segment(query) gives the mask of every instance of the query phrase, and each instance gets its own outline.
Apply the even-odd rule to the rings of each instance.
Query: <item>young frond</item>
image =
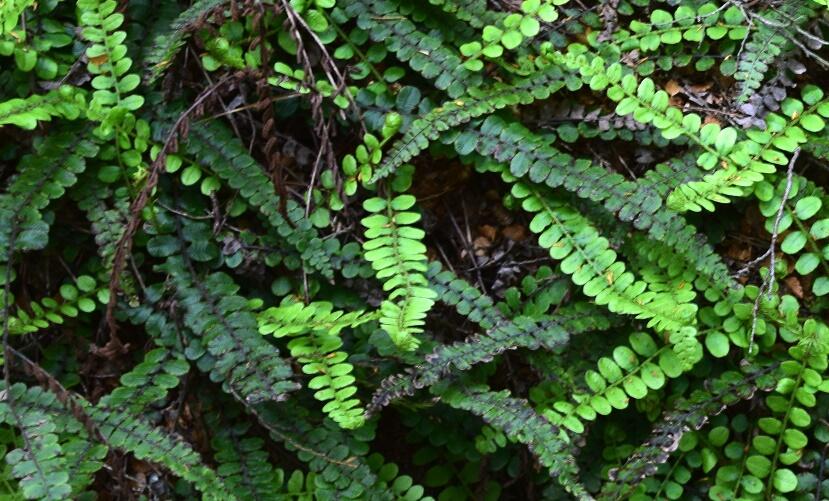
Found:
[[[366,229],[365,234],[367,239],[363,245],[365,259],[370,262],[387,295],[380,307],[380,324],[397,346],[406,351],[414,350],[420,342],[415,336],[423,331],[426,316],[438,296],[429,287],[424,274],[427,269],[426,247],[421,241],[426,233],[412,225],[420,220],[420,214],[410,211],[416,202],[415,196],[404,194],[386,199],[377,197],[366,200],[362,206],[372,215],[361,220]]]
[[[373,319],[376,315],[366,315],[359,311],[346,313],[333,310],[333,304],[325,302],[316,302],[306,305],[299,303],[288,303],[266,309],[258,315],[259,332],[266,335],[271,334],[277,338],[290,337],[288,348],[293,356],[303,365],[303,373],[315,376],[308,382],[308,387],[315,390],[314,397],[326,403],[323,409],[335,422],[347,429],[359,428],[364,422],[364,411],[355,395],[357,391],[352,365],[346,361],[349,354],[340,350],[343,344],[340,334],[343,328],[356,326]]]

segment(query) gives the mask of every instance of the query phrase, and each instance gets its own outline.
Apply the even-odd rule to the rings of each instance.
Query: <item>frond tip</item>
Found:
[[[422,332],[426,316],[438,295],[429,286],[425,274],[428,269],[425,246],[421,241],[425,235],[423,230],[411,226],[421,219],[420,213],[410,211],[416,201],[414,196],[404,194],[387,199],[377,197],[366,200],[362,207],[373,214],[360,221],[366,228],[365,235],[367,239],[363,245],[366,260],[370,262],[388,295],[381,305],[380,324],[397,346],[406,351],[414,350],[420,343],[415,335]]]

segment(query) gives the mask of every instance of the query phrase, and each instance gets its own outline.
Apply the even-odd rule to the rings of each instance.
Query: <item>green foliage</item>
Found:
[[[0,259],[7,262],[9,253],[19,249],[24,250],[40,249],[46,246],[48,239],[48,223],[44,220],[41,212],[52,199],[57,199],[65,193],[65,189],[73,185],[77,180],[76,176],[86,168],[86,159],[97,154],[98,148],[89,141],[66,132],[61,134],[53,134],[41,145],[36,154],[26,157],[21,161],[19,173],[8,186],[0,199],[0,225],[3,229],[0,239]]]
[[[174,351],[161,348],[157,348],[146,353],[143,360],[130,371],[122,375],[119,379],[121,384],[101,400],[99,404],[112,408],[123,408],[133,414],[139,414],[153,404],[162,401],[167,397],[169,390],[179,385],[182,377],[189,371],[190,367],[183,355]]]
[[[88,500],[104,496],[175,499],[407,500],[608,499],[808,500],[829,498],[828,382],[829,202],[825,192],[829,106],[824,87],[829,35],[824,0],[745,2],[614,0],[587,5],[561,0],[490,2],[483,0],[352,0],[230,1],[0,0],[0,265],[3,381],[0,392],[0,498]]]
[[[466,123],[475,118],[493,113],[499,109],[520,104],[527,105],[538,99],[546,99],[564,86],[562,71],[557,66],[551,66],[531,77],[520,79],[514,84],[496,84],[491,88],[447,102],[431,111],[423,117],[414,120],[402,137],[392,145],[384,161],[378,166],[371,179],[375,182],[391,173],[400,166],[409,161],[428,146],[429,142],[438,138],[441,133]]]
[[[490,391],[486,388],[472,387],[461,390],[450,388],[439,393],[441,400],[453,407],[468,411],[479,416],[486,422],[495,428],[501,430],[510,438],[528,445],[541,464],[550,469],[550,475],[556,478],[560,484],[578,499],[589,499],[590,497],[582,486],[577,483],[578,472],[574,459],[567,451],[568,445],[566,436],[561,431],[535,412],[524,401],[510,397],[508,391]]]
[[[202,363],[211,365],[211,378],[222,383],[228,391],[247,401],[280,400],[286,398],[286,392],[296,389],[296,383],[290,380],[292,373],[286,361],[279,357],[275,348],[263,340],[257,331],[256,317],[248,308],[244,298],[235,294],[239,288],[228,275],[221,273],[211,274],[203,278],[192,276],[184,259],[174,255],[162,267],[170,276],[185,313],[183,322],[198,337],[188,349],[193,353],[190,357],[200,359],[209,354],[209,358]]]
[[[766,229],[772,229],[780,206],[784,205],[784,211],[778,227],[781,237],[780,250],[793,261],[793,271],[801,277],[812,276],[811,291],[815,296],[823,296],[829,293],[829,265],[826,257],[829,252],[824,241],[827,237],[827,212],[824,206],[826,196],[824,191],[803,177],[795,176],[792,181],[792,186],[787,199],[783,204],[783,195],[785,188],[785,180],[780,180],[775,188],[769,183],[757,187],[756,194],[761,201],[760,210],[766,218]]]
[[[210,170],[219,178],[224,180],[262,214],[275,231],[301,253],[303,267],[309,270],[317,270],[328,276],[332,273],[328,252],[299,204],[292,200],[284,202],[286,217],[280,209],[280,200],[271,182],[254,159],[248,155],[246,149],[226,128],[214,123],[206,126],[196,125],[190,131],[192,140],[188,142],[188,150],[194,156],[197,163]]]
[[[368,33],[372,40],[385,43],[388,50],[396,54],[399,60],[408,63],[410,67],[426,78],[432,80],[438,89],[446,91],[450,98],[456,98],[465,93],[466,89],[479,86],[482,79],[467,68],[456,51],[442,44],[440,38],[434,34],[421,32],[407,17],[399,18],[393,23],[386,22],[389,16],[394,16],[396,11],[394,3],[387,0],[358,0],[348,4],[345,8],[346,14],[357,19],[357,26]]]
[[[426,248],[421,242],[425,235],[423,231],[411,225],[420,220],[420,214],[410,211],[416,202],[415,196],[405,194],[386,198],[369,198],[363,204],[363,208],[372,215],[362,219],[361,223],[366,227],[365,235],[367,239],[363,245],[365,259],[370,262],[388,297],[380,306],[380,324],[395,344],[403,350],[414,350],[421,342],[414,336],[422,331],[426,315],[431,308],[437,295],[429,288],[424,273],[427,269]]]
[[[624,222],[630,222],[638,229],[647,230],[651,237],[673,247],[672,259],[684,259],[718,289],[723,290],[734,284],[721,260],[689,224],[672,212],[660,210],[664,205],[660,186],[665,186],[664,181],[646,177],[635,183],[625,180],[623,176],[584,159],[577,159],[550,146],[546,140],[517,123],[510,123],[495,116],[486,119],[476,130],[468,130],[455,137],[455,149],[463,154],[476,150],[482,155],[489,156],[505,164],[509,161],[509,173],[516,178],[528,179],[534,183],[542,183],[552,188],[564,187],[580,198],[600,203]],[[504,173],[504,168],[488,162],[478,163],[477,169]]]
[[[44,298],[39,302],[32,301],[29,305],[30,313],[23,309],[19,309],[15,315],[8,318],[8,330],[10,334],[20,335],[34,333],[47,328],[52,324],[62,325],[67,318],[75,318],[81,313],[87,314],[96,310],[100,305],[108,303],[108,289],[99,287],[94,279],[87,275],[77,277],[76,284],[63,284],[59,290],[60,296],[57,300],[52,298]]]
[[[813,6],[803,2],[783,1],[779,7],[762,12],[763,21],[759,22],[746,43],[737,66],[737,71],[734,76],[739,83],[737,101],[742,102],[747,101],[751,94],[759,89],[769,68],[782,54],[791,50],[793,45],[788,37],[790,30],[799,28],[806,25],[818,12]]]
[[[645,291],[646,283],[636,280],[632,273],[626,271],[625,264],[616,259],[616,253],[609,248],[609,242],[577,211],[543,192],[523,183],[515,183],[510,195],[521,201],[522,209],[535,214],[529,226],[532,232],[539,234],[539,245],[549,250],[551,257],[561,261],[561,272],[571,275],[574,283],[582,287],[585,294],[595,300],[597,304],[606,305],[610,311],[632,315],[648,320],[648,326],[674,331],[678,331],[692,323],[696,308],[694,304],[680,303],[667,294]]]
[[[77,118],[86,111],[85,94],[66,84],[59,89],[42,95],[34,95],[24,99],[11,99],[0,103],[0,126],[10,124],[29,130],[33,129],[37,126],[39,121],[50,121],[52,117],[61,117],[72,120]]]
[[[169,68],[178,52],[183,47],[190,32],[198,26],[206,17],[219,8],[224,9],[226,2],[222,0],[200,0],[181,13],[170,25],[164,33],[158,35],[144,61],[148,67],[147,82],[151,83],[160,77],[165,70]]]
[[[88,71],[95,76],[91,82],[94,90],[87,113],[90,119],[102,122],[101,132],[107,136],[110,129],[123,119],[123,114],[137,110],[144,104],[144,97],[138,94],[128,95],[140,84],[140,76],[128,73],[132,65],[132,59],[126,56],[127,48],[124,44],[126,32],[118,30],[124,19],[124,15],[116,11],[117,3],[113,0],[80,0],[77,5],[80,12],[80,24],[83,28],[83,37],[92,44],[87,47],[85,54],[88,60]]]
[[[503,18],[498,25],[487,25],[483,27],[482,40],[466,43],[460,47],[461,53],[468,58],[464,62],[464,67],[472,71],[480,71],[484,66],[481,56],[491,59],[497,59],[502,57],[505,51],[514,50],[527,40],[532,38],[539,34],[541,27],[541,23],[551,23],[557,20],[559,15],[554,6],[566,3],[566,0],[526,0],[521,3],[520,12],[512,13]]]
[[[47,407],[55,401],[56,395],[35,388],[27,396],[33,401],[31,406],[17,408],[10,402],[23,397],[26,390],[24,385],[16,385],[6,391],[12,394],[5,396],[0,415],[2,421],[19,428],[24,440],[25,448],[12,451],[6,456],[6,461],[12,465],[12,474],[20,480],[20,486],[24,497],[28,499],[64,499],[70,494],[71,490],[67,465],[67,461],[56,433],[57,427],[52,417],[39,407]]]
[[[35,3],[34,0],[10,0],[0,7],[0,36],[6,35],[14,29],[17,25],[20,17],[24,10],[30,7]]]
[[[314,397],[326,403],[323,409],[333,420],[345,428],[358,428],[364,423],[363,410],[358,399],[353,397],[357,391],[352,365],[346,362],[348,354],[343,351],[335,351],[342,347],[340,332],[343,328],[354,327],[373,318],[359,312],[344,313],[340,311],[332,311],[332,303],[319,302],[306,305],[300,303],[286,304],[264,310],[258,317],[260,334],[273,334],[277,339],[288,336],[292,338],[287,346],[291,353],[303,367],[303,372],[310,375],[315,375],[308,383],[308,387],[315,390]]]
[[[664,463],[677,448],[685,448],[683,440],[687,432],[701,429],[712,416],[719,414],[727,408],[743,400],[752,398],[758,389],[767,391],[773,387],[776,381],[768,368],[749,367],[744,369],[744,373],[727,372],[709,383],[708,389],[694,392],[688,399],[677,402],[656,426],[647,441],[637,448],[622,467],[610,471],[611,483],[606,484],[602,491],[602,495],[614,499],[630,494],[644,478],[651,474],[657,465]],[[691,442],[685,438],[685,443]]]
[[[644,332],[638,332],[630,335],[628,343],[617,346],[609,355],[598,359],[597,370],[591,369],[585,372],[584,379],[589,391],[572,395],[572,402],[560,401],[554,403],[548,412],[550,420],[560,423],[577,434],[585,431],[583,421],[595,421],[600,415],[608,415],[615,409],[626,409],[632,400],[642,400],[650,391],[661,389],[669,378],[677,378],[694,363],[684,363],[677,346],[666,345],[659,347],[651,336]]]

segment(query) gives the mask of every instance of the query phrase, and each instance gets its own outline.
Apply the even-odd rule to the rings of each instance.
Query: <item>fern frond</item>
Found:
[[[585,372],[584,379],[590,392],[576,392],[569,399],[556,402],[543,413],[547,418],[575,433],[580,434],[585,432],[584,422],[596,420],[599,415],[608,415],[615,409],[626,409],[632,400],[642,400],[650,391],[662,388],[668,378],[676,378],[689,369],[691,364],[684,364],[669,343],[659,347],[649,334],[642,332],[631,334],[628,343],[617,346],[612,352],[611,357],[600,357],[597,363],[597,370],[591,369]]]
[[[32,334],[53,325],[63,324],[66,318],[75,318],[81,313],[91,313],[98,307],[98,303],[105,304],[108,300],[108,289],[97,285],[92,276],[84,275],[77,278],[75,284],[67,283],[60,287],[60,297],[56,299],[47,297],[37,301],[30,302],[29,307],[32,313],[30,314],[21,308],[8,319],[8,333],[14,335]]]
[[[664,194],[658,188],[661,184],[648,177],[633,182],[627,180],[621,175],[585,159],[578,159],[551,146],[548,141],[516,122],[509,122],[493,114],[478,127],[470,127],[454,138],[455,150],[464,155],[473,151],[509,166],[509,171],[513,176],[556,188],[562,187],[580,198],[601,204],[607,211],[638,229],[647,231],[652,238],[663,241],[691,265],[695,265],[720,291],[735,286],[726,266],[701,234],[673,211],[665,210],[663,203]],[[489,161],[477,164],[479,171],[503,172],[504,168]]]
[[[598,305],[607,305],[610,311],[632,315],[647,320],[649,326],[674,331],[693,323],[697,306],[691,303],[677,303],[669,295],[646,291],[647,284],[641,280],[637,281],[631,272],[627,271],[624,262],[617,260],[615,251],[611,250],[608,243],[587,219],[566,204],[532,186],[520,182],[513,185],[511,194],[521,202],[523,210],[535,214],[529,228],[539,235],[539,245],[549,250],[551,257],[561,261],[561,270],[571,276],[574,283],[582,287],[585,294],[594,299]]]
[[[682,211],[715,210],[712,202],[727,203],[730,196],[743,196],[767,174],[773,174],[778,166],[787,166],[792,152],[808,141],[809,133],[819,133],[826,127],[825,119],[829,118],[829,99],[824,99],[823,91],[816,86],[807,86],[803,88],[802,101],[788,97],[782,104],[783,116],[770,112],[765,118],[767,126],[765,130],[749,129],[746,133],[748,138],[740,143],[736,151],[730,158],[735,161],[734,154],[739,155],[740,163],[734,163],[743,167],[728,166],[705,176],[699,181],[693,181],[679,186],[669,195],[667,203],[674,209]]]
[[[274,488],[277,483],[277,473],[282,473],[274,469],[269,460],[268,453],[264,446],[264,439],[249,435],[250,424],[237,421],[243,416],[229,411],[223,406],[219,409],[213,409],[206,419],[209,430],[214,433],[210,443],[214,453],[214,458],[218,465],[216,471],[233,492],[238,493],[240,501],[276,500],[281,498]]]
[[[157,348],[146,353],[142,362],[119,378],[121,385],[100,400],[98,405],[113,408],[124,409],[131,414],[140,415],[153,403],[161,401],[166,397],[169,390],[179,385],[182,376],[188,372],[190,367],[183,355],[172,350],[164,348]]]
[[[398,16],[395,2],[387,0],[356,0],[345,7],[345,14],[357,19],[357,26],[368,32],[372,40],[382,43],[402,61],[408,63],[410,67],[427,79],[434,80],[434,84],[438,89],[446,91],[450,98],[456,98],[466,93],[468,89],[480,86],[482,77],[464,67],[463,62],[455,50],[447,46],[432,32],[428,34],[419,31],[414,23],[404,16]]]
[[[104,443],[111,447],[134,454],[136,458],[164,466],[176,475],[193,484],[207,499],[219,501],[237,499],[225,487],[214,471],[204,465],[198,453],[185,443],[152,426],[141,418],[124,411],[108,408],[101,404],[94,406],[87,401],[73,394],[65,394],[66,401],[59,401],[54,393],[37,388],[27,388],[21,384],[11,386],[15,393],[15,404],[24,406],[32,412],[38,412],[56,419],[66,420],[75,432],[81,433],[85,426],[91,428],[94,433],[93,439]],[[8,396],[0,404],[6,410]],[[82,425],[75,417],[79,416],[86,421]],[[54,499],[66,499],[62,497]]]
[[[792,183],[785,204],[782,197],[786,189],[787,179],[780,179],[774,189],[758,190],[758,198],[762,197],[759,207],[762,215],[766,217],[765,229],[770,232],[774,230],[776,215],[783,204],[783,216],[776,230],[781,234],[781,243],[780,250],[786,255],[797,258],[794,264],[794,271],[804,277],[813,276],[811,291],[816,296],[823,296],[829,293],[829,262],[823,241],[827,238],[826,228],[829,204],[829,198],[821,187],[801,176],[796,175],[791,178]]]
[[[431,308],[437,295],[428,286],[424,273],[427,269],[426,247],[421,242],[425,234],[421,229],[410,226],[420,220],[420,214],[408,211],[414,206],[416,199],[411,195],[403,194],[387,199],[375,197],[364,201],[363,208],[374,214],[365,218],[360,222],[366,227],[365,235],[367,239],[363,245],[365,259],[370,262],[388,295],[380,307],[381,315],[379,319],[381,326],[389,335],[395,345],[406,351],[414,350],[420,342],[414,335],[422,332],[426,315]]]
[[[183,257],[173,256],[158,268],[168,274],[175,288],[176,295],[185,312],[184,324],[198,336],[199,348],[190,347],[210,354],[211,378],[222,383],[227,390],[238,395],[250,403],[266,400],[282,400],[286,398],[286,393],[297,389],[298,385],[291,380],[292,372],[287,362],[278,356],[278,350],[264,340],[258,332],[255,314],[245,308],[247,300],[236,294],[239,288],[228,275],[221,273],[210,274],[203,278],[192,275]]]
[[[95,407],[87,411],[90,419],[97,427],[103,440],[112,447],[131,452],[139,459],[162,465],[176,475],[193,484],[203,494],[204,499],[231,500],[237,498],[223,484],[217,474],[203,463],[198,453],[185,443],[170,436],[141,419],[131,415],[124,411]]]
[[[481,294],[475,287],[447,272],[440,272],[439,266],[432,266],[429,273],[430,283],[440,299],[485,328],[488,332],[448,345],[441,345],[425,358],[424,362],[400,374],[391,376],[382,381],[373,396],[368,408],[368,413],[375,413],[392,401],[405,396],[413,395],[416,390],[436,384],[453,370],[468,370],[474,365],[490,361],[505,351],[520,348],[536,349],[543,348],[550,350],[559,348],[567,343],[571,335],[592,331],[604,330],[610,327],[612,322],[598,307],[584,303],[559,308],[554,317],[543,316],[539,319],[521,316],[509,320],[499,314],[489,297]]]
[[[125,31],[118,30],[123,23],[124,15],[116,11],[117,3],[113,0],[79,0],[77,4],[79,11],[79,23],[83,28],[83,37],[91,42],[85,53],[88,59],[87,70],[95,76],[91,85],[95,88],[87,115],[92,119],[102,123],[101,132],[105,136],[110,134],[113,126],[122,119],[123,114],[137,110],[144,104],[144,97],[139,94],[128,95],[140,84],[140,77],[136,74],[128,73],[132,65],[132,59],[126,56],[127,48],[124,42],[127,36]]]
[[[482,29],[481,41],[475,40],[460,46],[461,53],[468,58],[464,62],[464,67],[472,71],[479,71],[485,68],[481,56],[499,61],[506,51],[510,51],[515,49],[531,40],[541,32],[541,23],[552,23],[558,19],[559,13],[554,6],[564,4],[568,0],[529,0],[521,3],[517,12],[509,13],[499,24],[489,24]]]
[[[802,458],[803,450],[809,445],[809,438],[804,432],[808,432],[812,422],[813,408],[818,404],[814,394],[826,389],[823,376],[829,365],[829,327],[816,319],[808,318],[796,336],[797,343],[788,349],[789,358],[780,365],[781,378],[771,394],[765,398],[765,402],[772,415],[769,419],[760,422],[760,432],[752,441],[754,447],[750,452],[753,461],[760,461],[768,465],[768,475],[764,492],[786,495],[794,490],[797,485],[796,476],[792,468]]]
[[[197,162],[224,180],[253,206],[257,208],[275,230],[301,253],[306,271],[318,271],[329,278],[333,278],[333,269],[327,249],[300,205],[292,200],[285,200],[286,219],[280,211],[280,200],[271,181],[265,174],[261,166],[248,154],[247,150],[228,129],[215,122],[204,124],[192,124],[188,137],[187,150],[194,155]]]
[[[751,399],[757,390],[768,391],[776,384],[777,380],[771,370],[775,366],[765,367],[750,365],[744,369],[744,373],[729,371],[710,381],[705,390],[698,390],[692,393],[690,397],[677,402],[672,410],[668,412],[652,431],[651,437],[631,454],[627,462],[622,467],[610,470],[610,481],[603,486],[600,496],[603,499],[618,499],[627,495],[644,479],[654,474],[658,465],[665,462],[676,449],[683,435],[689,431],[699,429],[713,416],[718,414],[727,408],[743,400]]]
[[[79,89],[68,85],[64,85],[57,89],[41,95],[33,95],[23,99],[17,98],[0,102],[0,126],[10,124],[29,130],[34,129],[42,121],[51,121],[52,117],[60,117],[72,120],[79,118],[86,111],[86,104],[85,93]]]
[[[8,0],[2,5],[0,5],[0,37],[1,37],[11,32],[17,26],[19,18],[25,9],[31,7],[35,2],[35,0]]]
[[[593,499],[578,481],[578,469],[575,459],[569,451],[570,444],[567,435],[533,410],[525,400],[512,398],[508,390],[492,391],[485,387],[470,387],[462,390],[451,387],[439,393],[441,400],[452,407],[468,411],[481,417],[486,423],[503,432],[509,438],[527,445],[532,453],[537,457],[540,463],[549,469],[550,476],[554,478],[569,492],[578,499]]]
[[[478,117],[491,114],[505,107],[531,103],[536,100],[546,99],[564,86],[564,75],[557,66],[550,66],[533,75],[509,84],[497,83],[489,87],[444,103],[420,118],[414,120],[401,138],[396,141],[385,156],[385,160],[377,167],[370,182],[375,182],[390,175],[398,168],[412,159],[428,147],[430,141],[434,141],[443,133],[453,129]]]
[[[819,11],[805,2],[787,0],[776,6],[761,12],[762,20],[755,20],[756,26],[740,53],[736,71],[734,77],[737,82],[737,102],[747,102],[749,97],[761,87],[763,80],[771,65],[783,54],[789,51],[793,46],[788,37],[791,31],[807,24]]]
[[[746,20],[741,9],[734,5],[724,10],[712,3],[697,5],[683,3],[677,6],[673,13],[660,8],[652,10],[648,21],[636,19],[630,22],[628,29],[620,29],[612,34],[612,38],[608,43],[618,46],[619,53],[637,50],[643,53],[656,51],[661,45],[674,46],[684,41],[700,43],[706,38],[714,41],[723,40],[742,40],[746,37],[750,27],[746,25]],[[595,42],[596,46],[601,42]]]
[[[37,389],[29,389],[21,384],[16,384],[4,390],[0,402],[0,421],[7,423],[19,429],[23,436],[24,448],[11,451],[6,458],[7,462],[12,465],[12,474],[19,479],[20,487],[25,497],[31,499],[61,500],[67,498],[71,492],[65,457],[57,434],[58,428],[54,421],[54,415],[39,408],[49,406],[57,399],[54,394]],[[37,406],[31,405],[32,401],[36,402]]]
[[[42,249],[47,243],[49,228],[41,213],[51,200],[58,198],[64,194],[65,189],[75,184],[77,180],[76,176],[86,168],[86,159],[95,156],[98,152],[97,146],[84,138],[83,134],[64,132],[51,134],[34,153],[26,156],[21,161],[19,174],[13,178],[0,199],[0,261],[7,261],[10,251]]]
[[[106,186],[87,171],[87,174],[71,193],[79,208],[84,211],[90,223],[92,231],[95,235],[95,242],[98,247],[98,254],[105,270],[111,273],[113,266],[117,245],[122,236],[129,219],[130,193],[126,187],[121,187],[110,191]],[[131,277],[125,273],[121,281],[121,289],[129,291],[131,287]]]
[[[198,0],[183,12],[171,23],[166,32],[156,37],[143,62],[147,67],[145,78],[147,84],[151,84],[156,81],[173,62],[176,55],[184,45],[189,34],[207,18],[216,12],[224,9],[228,0]]]
[[[358,389],[354,384],[356,380],[352,374],[353,366],[347,362],[348,354],[344,351],[338,351],[343,345],[340,332],[343,328],[356,326],[373,319],[376,315],[365,315],[360,311],[345,313],[333,310],[333,304],[326,302],[315,302],[305,305],[301,303],[285,304],[265,310],[258,315],[259,333],[271,334],[278,338],[289,336],[293,339],[288,344],[289,351],[303,366],[303,373],[316,376],[308,382],[308,387],[316,391],[314,397],[326,403],[322,410],[342,427],[350,429],[359,428],[364,423],[363,410],[358,399],[354,397]]]
[[[301,405],[294,403],[283,406],[258,406],[253,409],[260,424],[266,428],[274,439],[284,444],[287,449],[296,453],[297,457],[308,465],[309,470],[317,474],[316,493],[319,497],[353,499],[386,499],[389,491],[379,483],[377,477],[365,461],[365,457],[368,450],[367,444],[362,440],[371,440],[371,433],[363,438],[345,432],[335,423],[327,418],[321,423],[312,423]]]
[[[663,90],[658,90],[650,77],[639,81],[632,73],[624,74],[621,64],[615,63],[607,66],[603,59],[582,54],[557,55],[552,58],[570,68],[579,68],[583,78],[595,90],[605,90],[609,98],[618,103],[615,110],[618,115],[633,114],[635,119],[643,123],[653,123],[668,140],[684,135],[702,150],[697,159],[697,164],[708,171],[720,166],[714,173],[705,176],[702,181],[695,181],[676,187],[666,201],[670,208],[680,211],[714,210],[713,202],[727,203],[730,197],[744,196],[753,185],[762,180],[764,175],[774,173],[776,165],[785,165],[789,162],[786,153],[792,153],[800,143],[806,142],[806,135],[802,129],[818,133],[826,126],[822,117],[829,117],[829,102],[823,99],[823,91],[814,85],[803,88],[803,102],[790,99],[783,111],[792,119],[768,123],[768,132],[750,128],[746,133],[749,138],[738,142],[738,131],[730,126],[723,129],[715,123],[702,124],[702,117],[693,113],[683,114],[678,108],[669,106],[669,95]]]

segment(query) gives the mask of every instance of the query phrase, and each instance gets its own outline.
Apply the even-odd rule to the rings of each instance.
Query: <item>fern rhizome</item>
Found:
[[[0,499],[415,500],[829,500],[829,177],[829,13],[827,0],[605,0],[587,3],[564,0],[0,0],[0,273],[3,351],[0,355]]]

